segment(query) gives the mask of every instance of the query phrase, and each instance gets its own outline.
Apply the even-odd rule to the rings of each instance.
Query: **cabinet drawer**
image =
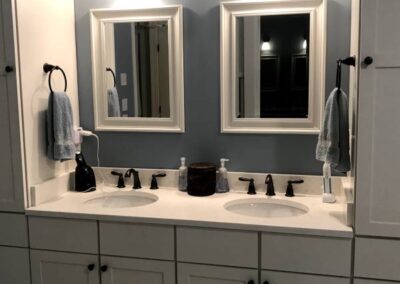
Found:
[[[311,275],[295,273],[276,272],[272,271],[262,271],[262,279],[261,283],[277,284],[281,283],[288,284],[322,284],[320,283],[327,284],[350,284],[350,279],[348,278],[333,277],[316,275]]]
[[[74,252],[98,254],[98,238],[97,225],[96,221],[82,220],[55,218],[33,217],[29,217],[29,231],[31,248]]]
[[[360,277],[380,279],[391,280],[400,280],[400,240],[390,240],[366,238],[356,238],[355,245],[355,262],[354,273],[356,277]]]
[[[0,213],[0,228],[3,228],[0,234],[0,245],[25,247],[28,247],[28,237],[27,224],[26,215],[22,214]]]
[[[237,268],[218,266],[214,266],[195,264],[178,263],[178,284],[244,284],[251,283],[251,281],[255,281],[252,283],[258,283],[257,279],[258,277],[258,270],[254,269],[249,269]]]
[[[258,267],[258,237],[256,232],[252,232],[229,230],[199,228],[177,227],[177,257],[178,261],[212,264],[233,266],[246,267]]]
[[[341,276],[349,277],[351,269],[351,239],[328,238],[309,236],[274,234],[262,233],[262,268],[269,270],[276,270],[307,273]]]
[[[389,281],[391,282],[383,281],[376,280],[362,279],[354,279],[354,284],[393,284],[400,283],[400,282],[395,282]]]
[[[174,230],[173,226],[138,224],[125,223],[107,222],[100,222],[100,248],[101,254],[110,255],[134,257],[159,259],[168,260],[174,260]]]

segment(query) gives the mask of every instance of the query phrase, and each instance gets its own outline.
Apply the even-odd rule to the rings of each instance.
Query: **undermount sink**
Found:
[[[155,202],[159,199],[156,195],[148,193],[140,192],[136,192],[132,193],[114,193],[106,194],[84,201],[85,205],[89,205],[96,206],[104,208],[124,208],[137,207],[147,205]]]
[[[228,211],[238,214],[247,216],[258,217],[270,217],[274,218],[279,217],[292,217],[302,215],[308,213],[308,208],[301,204],[296,202],[285,200],[274,199],[260,198],[251,198],[247,199],[236,200],[226,203],[224,207]]]

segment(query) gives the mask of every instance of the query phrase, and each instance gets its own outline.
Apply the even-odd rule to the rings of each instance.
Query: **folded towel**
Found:
[[[49,97],[47,114],[46,118],[47,124],[47,155],[49,159],[57,161],[62,161],[74,159],[75,155],[75,145],[73,139],[73,116],[71,104],[69,98],[65,92],[52,92]]]
[[[345,172],[349,171],[351,167],[350,163],[349,142],[348,102],[348,99],[346,94],[341,90],[335,88],[331,93],[328,98],[326,105],[323,124],[319,136],[316,151],[316,159],[327,163],[331,164],[334,169],[341,172]]]
[[[119,96],[116,88],[114,87],[112,88],[107,90],[108,104],[108,117],[121,117],[120,105]]]

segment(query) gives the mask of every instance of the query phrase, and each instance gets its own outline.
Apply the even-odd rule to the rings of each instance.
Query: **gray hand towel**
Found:
[[[323,125],[320,133],[316,150],[316,159],[325,162],[330,163],[334,169],[341,172],[345,172],[349,171],[351,167],[350,163],[349,142],[348,101],[347,95],[341,90],[335,88],[331,93],[328,98],[326,105]]]
[[[114,87],[112,88],[107,90],[108,106],[108,117],[121,117],[120,105],[119,96],[116,88]]]
[[[75,155],[75,145],[73,139],[73,116],[71,104],[69,98],[65,92],[55,92],[50,94],[48,104],[47,117],[47,155],[49,159],[57,161],[62,161],[74,159]]]

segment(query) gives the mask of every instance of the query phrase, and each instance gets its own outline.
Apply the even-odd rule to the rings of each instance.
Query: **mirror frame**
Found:
[[[185,131],[184,114],[184,82],[183,59],[183,10],[182,5],[175,5],[171,6],[166,6],[150,8],[130,9],[94,9],[90,10],[91,45],[94,115],[95,127],[96,131],[116,131],[139,132],[169,132],[182,133]],[[106,98],[106,88],[107,80],[105,75],[105,64],[106,54],[104,44],[105,36],[105,24],[112,22],[143,22],[146,21],[168,21],[169,69],[170,117],[166,118],[136,117],[108,117]]]
[[[326,0],[285,0],[279,1],[265,0],[263,1],[248,1],[222,2],[220,7],[221,33],[220,51],[221,69],[221,133],[271,133],[294,134],[318,134],[320,130],[325,99],[325,66],[326,44]],[[309,118],[236,118],[235,115],[237,90],[236,85],[236,58],[237,54],[236,31],[236,18],[246,16],[278,15],[293,14],[306,14],[310,14],[310,44],[309,65]]]

